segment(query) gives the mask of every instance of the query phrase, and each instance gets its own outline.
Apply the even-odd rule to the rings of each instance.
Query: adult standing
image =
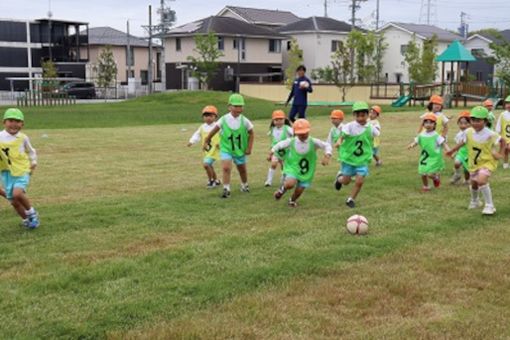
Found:
[[[289,119],[292,123],[296,120],[296,114],[298,114],[298,118],[306,119],[306,109],[308,104],[307,99],[307,95],[313,91],[310,79],[305,76],[306,71],[306,67],[303,65],[299,65],[296,70],[297,76],[292,84],[292,88],[285,105],[287,106],[291,99],[294,98],[293,103],[291,109],[289,113]]]

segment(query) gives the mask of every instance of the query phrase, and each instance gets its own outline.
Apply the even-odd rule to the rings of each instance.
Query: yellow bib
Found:
[[[468,168],[469,172],[473,172],[482,168],[485,168],[491,171],[493,171],[497,168],[498,162],[494,157],[492,153],[493,146],[498,137],[496,134],[487,140],[483,142],[479,142],[475,141],[473,136],[474,132],[474,128],[469,128],[466,132],[466,143],[468,150]]]
[[[219,158],[220,151],[219,146],[220,140],[220,136],[217,132],[217,134],[215,134],[211,140],[210,144],[208,147],[208,151],[204,151],[204,157],[213,158],[211,159],[218,160]],[[201,140],[202,146],[204,142],[209,133],[204,130],[202,126],[200,132],[201,136]]]
[[[504,116],[502,113],[501,122],[501,136],[505,141],[506,143],[510,143],[510,120],[505,120]]]
[[[380,146],[380,136],[375,136],[377,137],[373,137],[373,147],[376,148]],[[369,122],[374,123],[371,125],[375,127],[379,123],[377,119],[373,120],[369,120]]]
[[[0,170],[2,171],[6,170],[10,171],[12,176],[22,176],[30,172],[30,162],[27,153],[20,153],[20,150],[23,144],[26,136],[19,132],[15,140],[11,142],[0,142]]]

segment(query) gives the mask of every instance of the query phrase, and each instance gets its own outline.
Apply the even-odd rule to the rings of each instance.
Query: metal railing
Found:
[[[72,105],[76,104],[76,98],[65,93],[56,93],[33,90],[32,91],[26,90],[22,95],[16,98],[17,106],[55,106]]]

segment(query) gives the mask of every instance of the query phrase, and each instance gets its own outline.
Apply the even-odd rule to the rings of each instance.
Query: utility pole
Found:
[[[427,0],[427,25],[430,25],[430,18],[431,4],[431,0]]]
[[[352,0],[352,4],[350,5],[351,9],[351,32],[355,30],[356,16],[356,12],[360,7],[359,3],[363,2],[368,0]],[[351,82],[354,82],[354,50],[351,46],[350,53],[350,59],[351,67],[350,78]]]
[[[376,30],[379,29],[380,12],[380,0],[377,0],[376,5]]]
[[[237,39],[237,50],[238,54],[237,59],[237,68],[236,87],[236,92],[239,93],[240,89],[240,72],[241,65],[240,67],[241,55],[241,37],[238,35],[236,39]]]
[[[152,51],[152,7],[153,6],[149,5],[149,25],[148,29],[149,33],[149,40],[148,47],[149,45],[148,57],[148,63],[147,80],[148,92],[149,94],[153,92],[152,90],[153,74],[153,63],[152,58],[153,60]]]
[[[459,30],[460,35],[462,35],[464,39],[467,39],[468,33],[468,27],[469,27],[466,21],[468,15],[464,12],[461,12],[460,17],[461,21],[460,25]]]
[[[324,0],[324,17],[328,17],[328,0]]]

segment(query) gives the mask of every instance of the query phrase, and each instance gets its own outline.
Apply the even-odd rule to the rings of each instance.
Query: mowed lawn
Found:
[[[510,173],[499,169],[491,180],[497,212],[493,217],[481,217],[481,211],[467,211],[469,193],[466,187],[447,185],[452,161],[448,161],[441,188],[425,195],[419,192],[421,182],[417,174],[418,150],[405,150],[417,128],[417,112],[386,113],[382,117],[384,166],[372,169],[353,211],[344,205],[350,187],[336,193],[332,184],[339,165],[333,161],[326,167],[318,166],[314,186],[305,192],[297,209],[287,208],[285,200],[274,202],[271,189],[263,187],[268,164],[265,160],[269,143],[266,133],[269,120],[255,120],[256,144],[248,165],[252,193],[240,193],[238,174],[234,171],[232,197],[221,201],[219,189],[207,191],[199,147],[186,148],[187,140],[200,123],[199,111],[203,103],[198,103],[191,114],[195,123],[151,125],[130,120],[116,127],[97,115],[88,129],[76,129],[76,114],[56,130],[37,122],[38,129],[26,129],[39,153],[40,164],[33,178],[29,193],[43,220],[39,230],[27,231],[18,226],[19,221],[4,200],[0,205],[0,338],[127,338],[342,338],[419,337],[504,338],[510,335],[508,323],[510,278],[506,270],[510,264],[510,200],[507,187]],[[364,214],[370,221],[370,235],[356,238],[344,232],[345,220],[353,213]],[[312,135],[324,139],[330,126],[327,116],[311,115]],[[80,105],[73,110],[88,110]]]

